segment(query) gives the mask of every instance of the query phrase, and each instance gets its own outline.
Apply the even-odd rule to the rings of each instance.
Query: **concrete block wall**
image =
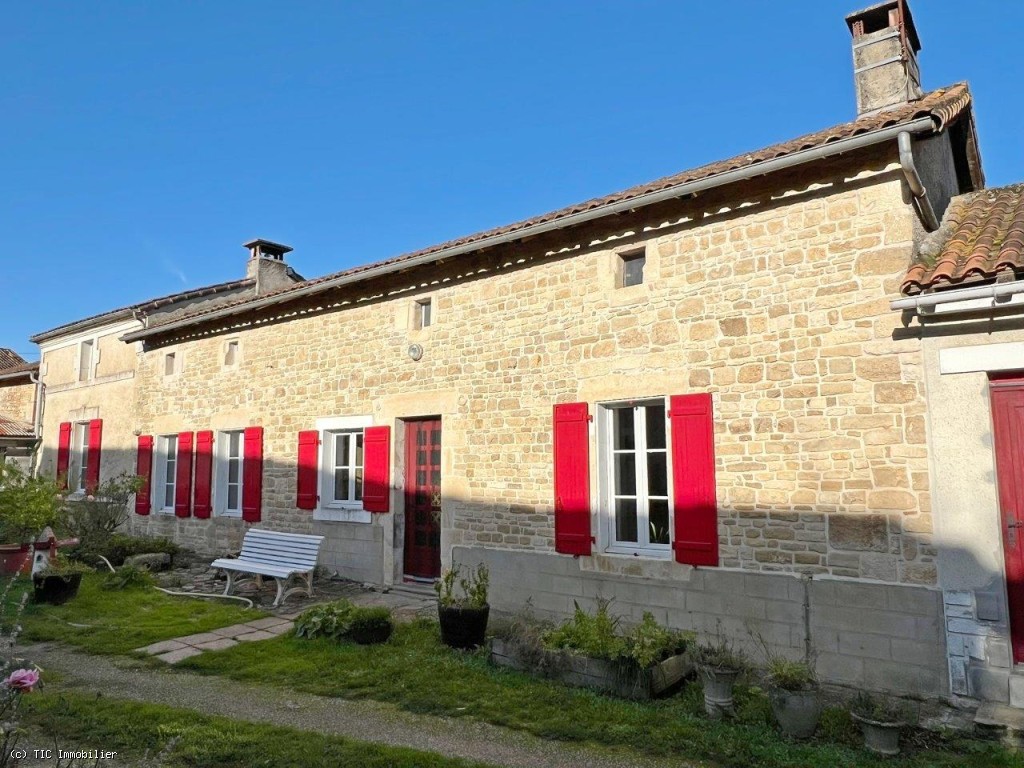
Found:
[[[808,648],[817,656],[818,673],[825,682],[923,697],[945,697],[949,692],[941,593],[929,588],[816,577],[675,566],[656,579],[590,569],[588,559],[544,553],[457,546],[452,554],[454,562],[469,565],[487,563],[491,576],[490,603],[496,612],[515,613],[529,602],[538,618],[563,619],[572,613],[575,603],[591,611],[599,598],[612,600],[612,611],[626,622],[638,622],[646,610],[670,627],[726,637],[751,653],[757,653],[757,634],[775,651],[800,659]]]

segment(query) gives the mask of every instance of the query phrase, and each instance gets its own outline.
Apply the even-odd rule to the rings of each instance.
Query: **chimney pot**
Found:
[[[852,35],[854,73],[858,116],[918,99],[922,96],[920,72],[916,58],[921,46],[912,15],[906,0],[887,0],[847,16],[846,21]]]
[[[259,295],[293,285],[296,279],[302,280],[285,262],[284,255],[294,250],[289,246],[262,239],[254,239],[242,245],[251,252],[246,271],[247,278],[256,280],[255,293]]]

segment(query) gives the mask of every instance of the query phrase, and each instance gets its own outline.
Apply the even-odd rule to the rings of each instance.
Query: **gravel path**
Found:
[[[100,692],[111,698],[165,704],[245,721],[267,723],[387,745],[407,747],[494,765],[528,768],[686,768],[679,760],[660,760],[619,752],[544,740],[531,735],[479,722],[411,714],[382,703],[329,698],[171,670],[155,669],[131,659],[91,656],[57,644],[23,646],[24,654],[45,669],[52,669],[61,673],[60,687]]]

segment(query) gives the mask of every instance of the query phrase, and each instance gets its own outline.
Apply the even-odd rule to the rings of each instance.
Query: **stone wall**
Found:
[[[941,697],[949,694],[941,591],[931,588],[821,577],[745,572],[741,570],[680,567],[648,579],[594,569],[582,558],[546,553],[532,553],[474,547],[455,547],[454,561],[471,567],[486,562],[490,571],[489,601],[496,612],[517,613],[528,604],[535,617],[559,620],[570,616],[576,604],[592,612],[600,599],[612,601],[609,610],[627,623],[638,623],[648,611],[661,623],[679,629],[728,638],[757,658],[763,657],[759,638],[776,652],[800,659],[810,650],[816,657],[816,671],[825,682],[910,696]]]
[[[34,420],[34,409],[36,385],[32,383],[26,378],[15,383],[7,382],[0,382],[0,415],[31,424]]]
[[[311,514],[295,508],[296,437],[322,416],[367,416],[395,427],[396,459],[401,456],[401,418],[440,415],[444,422],[442,548],[446,561],[453,545],[546,551],[552,550],[551,406],[560,402],[656,397],[711,391],[716,412],[715,437],[722,564],[752,571],[781,571],[927,584],[936,582],[919,340],[892,338],[901,319],[887,308],[912,253],[913,211],[904,201],[900,176],[890,157],[861,163],[827,178],[797,180],[786,194],[750,186],[744,208],[732,197],[680,203],[573,240],[515,247],[379,281],[365,294],[344,290],[231,325],[161,342],[146,352],[138,371],[136,424],[145,434],[265,426],[264,526],[313,531]],[[380,541],[382,570],[371,580],[389,582],[401,573],[401,475],[396,470],[395,513],[364,524],[322,524],[334,540]],[[642,286],[614,288],[616,253],[640,246],[647,252],[646,279]],[[434,301],[435,325],[421,331],[408,327],[413,301],[428,297]],[[230,336],[240,341],[242,362],[229,370],[222,363],[223,341]],[[181,372],[165,377],[163,359],[170,350],[181,356]],[[341,553],[326,564],[362,579],[364,566],[350,571]],[[405,352],[413,341],[425,349],[418,363]]]

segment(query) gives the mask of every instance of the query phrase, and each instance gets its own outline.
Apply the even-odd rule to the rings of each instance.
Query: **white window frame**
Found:
[[[242,503],[244,488],[244,428],[219,430],[214,435],[213,455],[214,459],[214,512],[215,516],[238,518],[242,517]],[[230,439],[231,434],[238,434],[238,509],[229,509],[227,505],[229,496],[228,489],[229,481]]]
[[[415,303],[415,328],[418,330],[424,330],[430,328],[434,323],[434,309],[432,296],[424,298],[417,299]]]
[[[234,369],[239,367],[241,356],[241,344],[238,338],[225,339],[223,351],[222,366],[226,369]],[[228,362],[228,352],[234,347],[234,361]]]
[[[69,456],[68,475],[67,481],[69,490],[72,496],[79,497],[85,495],[86,475],[88,470],[89,440],[90,423],[86,421],[73,422]]]
[[[153,512],[160,514],[174,514],[174,501],[176,494],[178,434],[156,435],[154,451],[153,473],[152,477],[153,497],[151,501]],[[169,484],[174,490],[170,506],[164,506],[164,501],[168,484],[167,479],[167,466],[169,457],[172,450],[174,455],[174,468],[173,481]]]
[[[618,288],[633,288],[644,285],[647,281],[647,257],[646,248],[634,250],[618,252],[617,256],[618,260]],[[627,285],[626,281],[627,263],[643,259],[643,265],[641,269],[641,277],[640,282]]]
[[[318,419],[316,423],[320,443],[318,453],[318,503],[313,512],[313,520],[339,522],[372,523],[372,513],[363,509],[363,501],[333,502],[334,481],[333,468],[334,435],[340,432],[355,432],[374,425],[372,416],[354,416]],[[364,462],[365,460],[365,441],[364,443]]]
[[[671,421],[668,417],[669,401],[667,397],[646,397],[634,399],[598,403],[597,428],[599,505],[600,514],[599,537],[600,549],[607,553],[659,559],[671,559],[674,523],[672,475]],[[652,404],[660,402],[664,404],[666,419],[665,429],[666,441],[666,468],[669,544],[649,544],[649,540],[646,462],[637,462],[637,543],[616,541],[615,532],[613,438],[613,411],[619,408]],[[637,419],[641,428],[635,430],[637,452],[642,450],[646,455],[646,424],[644,419]]]

